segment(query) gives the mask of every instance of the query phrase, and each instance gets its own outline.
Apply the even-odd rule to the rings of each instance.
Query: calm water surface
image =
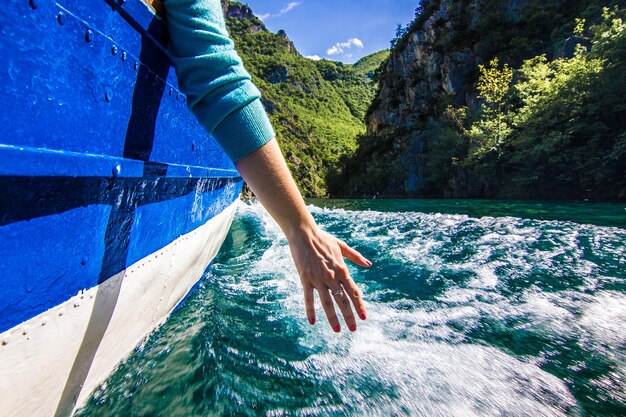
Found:
[[[286,243],[277,226],[257,203],[240,205],[230,233],[218,257],[184,305],[127,360],[92,397],[80,416],[595,416],[626,416],[626,209],[626,205],[577,203],[563,204],[549,203],[411,200],[383,201],[315,200],[310,208],[320,224],[363,252],[375,265],[368,269],[349,266],[365,293],[369,316],[356,333],[335,335],[323,321],[311,327],[304,316],[300,285]]]

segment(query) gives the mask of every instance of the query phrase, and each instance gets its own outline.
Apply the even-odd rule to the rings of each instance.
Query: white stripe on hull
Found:
[[[40,417],[69,415],[86,401],[92,392],[145,337],[162,323],[198,280],[219,249],[230,227],[236,206],[236,202],[199,228],[177,239],[160,250],[139,261],[97,286],[88,290],[0,335],[0,416],[35,416]]]

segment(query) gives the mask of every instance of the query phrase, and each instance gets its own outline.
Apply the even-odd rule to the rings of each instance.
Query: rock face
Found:
[[[289,38],[284,30],[280,29],[277,33],[277,34],[284,42],[288,51],[289,52],[298,54],[298,53],[293,43]]]
[[[370,151],[365,148],[364,153],[369,153],[372,159],[367,169],[355,168],[352,174],[356,182],[366,183],[368,178],[376,175],[367,171],[386,172],[393,170],[397,174],[377,183],[385,185],[379,192],[389,196],[421,196],[429,174],[426,168],[429,144],[433,139],[432,131],[436,131],[448,106],[467,107],[469,112],[474,112],[479,106],[476,88],[478,65],[485,63],[502,52],[506,35],[501,36],[503,27],[513,27],[523,20],[523,11],[529,1],[536,2],[540,0],[422,0],[416,19],[395,42],[389,59],[378,76],[379,86],[377,95],[367,113],[366,122]],[[358,191],[359,186],[354,186],[348,191],[339,191],[345,195],[369,195],[372,191]],[[492,30],[494,19],[501,30]]]
[[[261,24],[251,25],[248,30],[251,34],[266,30],[266,28],[254,14],[252,10],[249,6],[237,2],[233,2],[226,0],[222,0],[222,5],[224,16],[227,18],[235,18],[239,20],[244,20],[257,21]]]
[[[476,88],[481,76],[480,67],[498,57],[499,67],[506,65],[514,71],[512,84],[518,83],[524,72],[516,71],[530,58],[545,56],[548,62],[560,57],[572,57],[581,46],[592,52],[595,45],[587,32],[574,33],[577,20],[582,18],[591,26],[601,23],[602,7],[610,8],[624,1],[616,0],[421,0],[415,19],[408,28],[398,30],[388,61],[375,73],[379,88],[366,116],[367,134],[360,138],[356,154],[343,164],[341,175],[330,195],[337,197],[367,197],[379,195],[389,197],[538,198],[586,198],[592,189],[603,190],[595,194],[614,198],[622,191],[621,180],[602,180],[622,177],[622,161],[613,165],[603,162],[595,175],[592,154],[604,162],[609,148],[613,155],[622,155],[622,116],[612,116],[622,108],[607,104],[607,113],[598,108],[610,94],[626,84],[616,81],[624,71],[618,70],[614,73],[580,83],[596,83],[598,89],[574,94],[598,97],[585,102],[559,96],[553,100],[546,96],[546,119],[534,126],[537,115],[523,125],[513,123],[503,142],[490,149],[484,148],[486,135],[479,131],[480,123],[489,123],[492,116],[484,111]],[[513,119],[523,107],[520,94],[513,86],[507,94],[504,113]],[[587,140],[600,132],[607,132],[600,143]],[[622,57],[605,51],[617,64],[625,62]],[[568,127],[572,120],[580,120],[575,129]],[[624,51],[623,46],[615,46],[614,51]],[[562,139],[552,142],[552,133]]]
[[[382,133],[390,129],[412,128],[420,123],[426,122],[429,117],[437,112],[436,105],[444,96],[449,96],[460,104],[468,104],[466,81],[466,77],[480,62],[471,44],[467,43],[465,48],[443,51],[442,42],[457,35],[457,24],[465,24],[464,31],[472,30],[480,15],[478,1],[462,2],[451,0],[425,0],[421,21],[402,39],[394,50],[385,68],[376,100],[370,109],[367,120],[368,132],[374,135]],[[510,0],[502,3],[512,3]]]

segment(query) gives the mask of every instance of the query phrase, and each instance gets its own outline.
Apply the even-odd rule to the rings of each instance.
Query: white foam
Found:
[[[390,339],[382,328],[369,328],[353,337],[348,347],[331,346],[332,352],[311,356],[298,367],[303,371],[310,373],[312,378],[322,377],[331,381],[341,396],[346,408],[356,410],[356,415],[380,416],[399,415],[442,416],[563,416],[575,406],[575,401],[562,381],[531,364],[522,362],[494,348],[467,344],[451,345],[446,343],[397,341]],[[363,386],[371,387],[363,392]]]
[[[247,290],[270,292],[279,299],[280,307],[269,313],[273,321],[282,317],[302,324],[303,335],[299,344],[321,352],[296,365],[313,378],[331,380],[347,408],[357,415],[492,416],[556,416],[576,414],[576,403],[564,382],[542,370],[543,357],[516,357],[494,347],[467,343],[469,332],[479,327],[484,319],[502,323],[518,322],[523,330],[555,340],[566,339],[588,344],[622,365],[615,368],[625,382],[626,318],[626,295],[613,291],[587,292],[608,279],[597,273],[598,265],[585,254],[580,242],[590,237],[597,250],[606,245],[611,246],[610,256],[626,258],[626,251],[614,243],[625,239],[622,230],[553,222],[529,221],[513,218],[470,218],[466,216],[405,213],[356,212],[310,208],[324,226],[349,230],[351,238],[381,254],[381,258],[403,265],[408,272],[425,271],[432,276],[447,276],[452,273],[469,277],[465,282],[448,282],[445,291],[430,302],[402,298],[389,287],[365,293],[370,317],[356,334],[337,336],[323,323],[323,312],[317,311],[320,326],[311,327],[305,324],[300,283],[285,240],[278,227],[257,204],[242,208],[242,214],[261,220],[263,237],[272,241],[260,259],[246,259],[251,265],[249,277],[255,283]],[[500,288],[517,279],[527,280],[541,274],[582,280],[581,286],[553,292],[543,290],[536,285],[521,286],[514,296],[500,294]],[[611,395],[619,399],[625,387],[614,379],[594,381]],[[360,387],[373,385],[380,387],[378,391],[362,393]]]
[[[580,323],[583,328],[592,335],[594,340],[607,346],[617,347],[625,360],[626,358],[626,295],[613,291],[601,292],[594,296],[591,302],[585,305]],[[626,369],[626,362],[621,364],[625,367]]]

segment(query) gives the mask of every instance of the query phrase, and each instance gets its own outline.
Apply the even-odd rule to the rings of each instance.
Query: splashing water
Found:
[[[501,217],[472,218],[465,215],[310,208],[319,223],[375,261],[372,268],[349,267],[364,291],[369,316],[356,333],[333,334],[318,305],[318,324],[310,327],[304,314],[301,288],[283,235],[259,204],[241,204],[223,249],[185,304],[98,389],[80,416],[406,416],[547,416],[626,415],[626,230],[567,222]]]

